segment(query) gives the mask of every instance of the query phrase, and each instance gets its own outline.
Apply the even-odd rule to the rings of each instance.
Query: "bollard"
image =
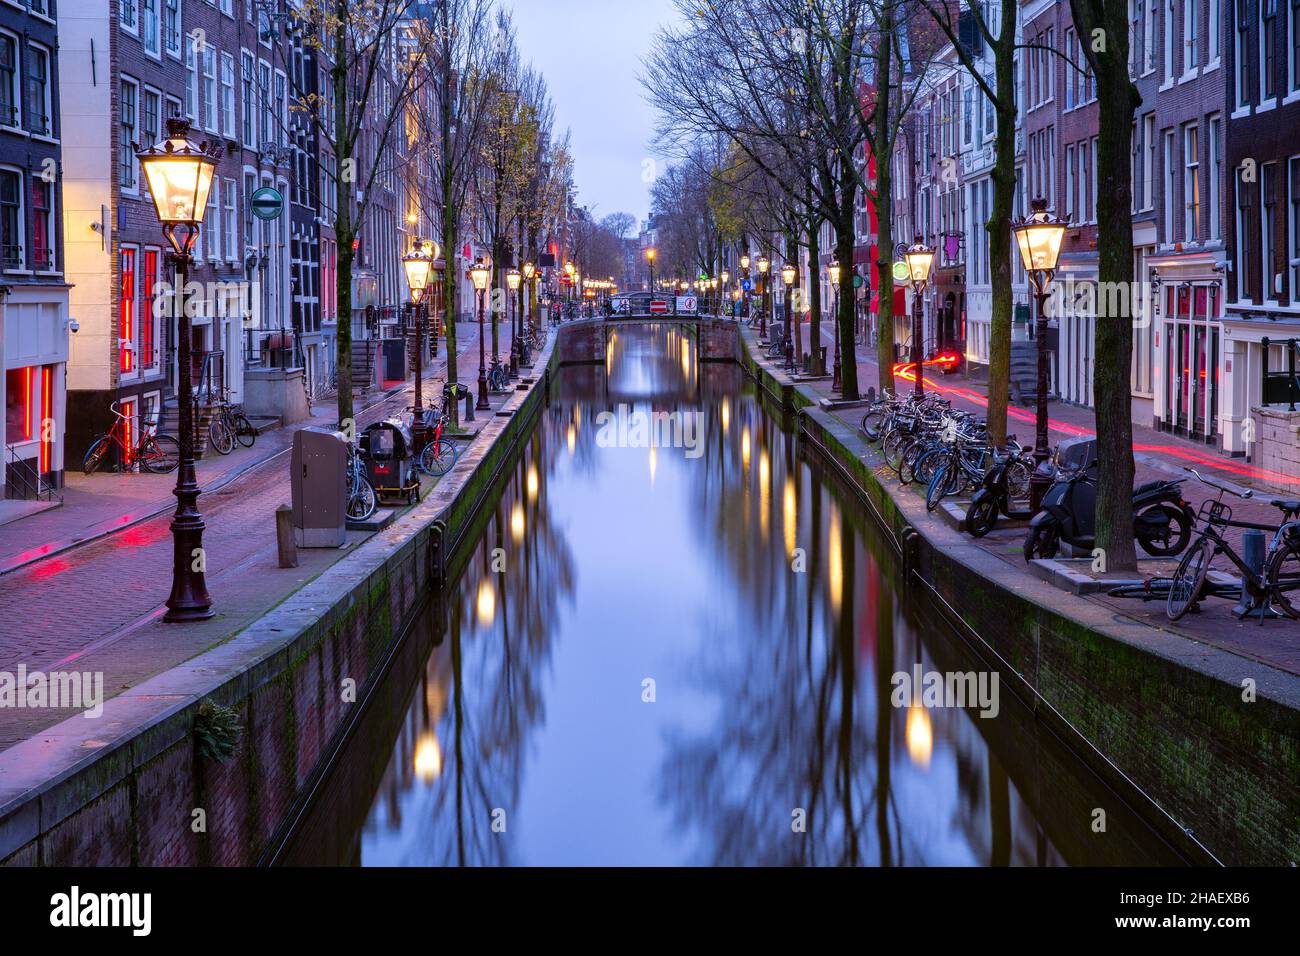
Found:
[[[464,423],[469,423],[475,421],[474,412],[474,399],[472,389],[467,389],[465,397],[465,410],[463,420]]]
[[[298,564],[297,551],[292,520],[293,515],[292,508],[287,505],[283,505],[276,509],[275,519],[279,564],[279,568],[296,568]]]
[[[1241,553],[1244,564],[1256,575],[1262,574],[1266,550],[1266,539],[1264,531],[1252,529],[1243,532]],[[1240,602],[1234,608],[1232,613],[1240,620],[1254,614],[1264,615],[1268,613],[1267,608],[1256,608],[1254,599],[1249,595],[1246,577],[1242,576],[1242,594]]]

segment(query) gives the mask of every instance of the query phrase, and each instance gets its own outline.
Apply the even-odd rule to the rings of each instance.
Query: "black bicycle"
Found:
[[[1295,620],[1300,617],[1288,594],[1300,585],[1300,500],[1273,499],[1269,502],[1283,513],[1283,523],[1279,526],[1234,520],[1230,507],[1222,501],[1224,492],[1245,500],[1253,497],[1253,490],[1235,488],[1203,477],[1194,470],[1187,469],[1199,481],[1219,491],[1218,498],[1203,502],[1198,517],[1205,524],[1201,534],[1184,555],[1170,582],[1166,606],[1167,617],[1175,622],[1197,606],[1202,597],[1207,596],[1206,581],[1214,558],[1219,554],[1225,554],[1241,574],[1246,593],[1251,598],[1253,610],[1260,611],[1260,623],[1272,611]],[[1222,535],[1228,527],[1267,531],[1274,534],[1261,572],[1251,568]]]

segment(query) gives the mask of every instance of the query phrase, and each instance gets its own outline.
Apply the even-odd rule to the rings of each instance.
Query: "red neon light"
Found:
[[[123,423],[124,457],[125,461],[128,466],[132,463],[132,459],[134,447],[133,432],[134,402],[122,402],[121,411],[124,417]]]
[[[39,454],[39,469],[42,474],[50,471],[51,455],[54,438],[50,433],[53,424],[52,407],[52,387],[53,375],[51,367],[45,366],[42,370],[42,396],[41,400],[42,430],[41,435],[42,439]]]
[[[32,367],[28,366],[24,370],[23,420],[24,426],[24,440],[30,440],[32,436],[31,415],[31,407]]]

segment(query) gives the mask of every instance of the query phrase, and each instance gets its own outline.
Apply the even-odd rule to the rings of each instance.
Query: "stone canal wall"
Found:
[[[926,513],[922,498],[882,475],[889,470],[859,431],[816,403],[812,393],[753,357],[752,335],[745,329],[743,364],[771,399],[800,414],[800,435],[855,486],[896,550],[912,584],[920,585],[1043,721],[1121,793],[1145,794],[1137,809],[1188,858],[1228,864],[1293,865],[1300,861],[1300,678],[1174,634],[1154,629],[1024,574]],[[1295,641],[1295,626],[1278,622],[1279,638]],[[1246,703],[1242,687],[1253,681],[1257,699]]]
[[[235,638],[108,701],[101,719],[74,717],[0,754],[0,863],[11,865],[249,865],[265,859],[346,731],[352,713],[378,679],[445,572],[448,554],[470,534],[499,477],[522,448],[546,399],[546,384],[560,360],[554,335],[532,372],[539,380],[496,412],[479,413],[482,430],[459,465],[418,505],[356,549]],[[242,728],[237,751],[225,762],[200,755],[196,741],[202,703],[209,700],[233,712]]]

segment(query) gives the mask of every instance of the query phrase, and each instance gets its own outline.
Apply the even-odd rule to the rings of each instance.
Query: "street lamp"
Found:
[[[481,256],[470,270],[470,276],[477,295],[477,319],[479,330],[479,345],[480,359],[478,383],[478,396],[475,408],[479,410],[490,410],[488,391],[485,346],[484,323],[484,311],[486,292],[491,272]]]
[[[194,243],[198,238],[216,165],[206,143],[196,143],[188,138],[189,124],[182,118],[170,118],[167,122],[167,138],[137,153],[163,232],[172,249],[176,278],[174,305],[178,322],[178,372],[180,456],[175,494],[178,504],[171,525],[174,548],[173,579],[164,622],[180,623],[204,620],[213,617],[212,602],[206,588],[202,534],[205,527],[197,502],[200,492],[197,482],[194,456],[195,430],[191,359],[191,320],[183,302]]]
[[[769,311],[767,274],[770,268],[770,260],[764,255],[760,255],[756,262],[760,275],[760,280],[762,284],[761,297],[760,339],[766,339],[767,333],[767,320]]]
[[[842,367],[841,362],[839,307],[841,267],[837,259],[833,259],[828,265],[827,274],[834,294],[833,317],[833,327],[835,335],[835,348],[833,364],[833,372],[832,391],[838,391],[842,389],[841,378]]]
[[[785,289],[784,318],[785,338],[786,368],[790,370],[794,369],[794,360],[793,341],[791,335],[792,312],[791,289],[797,277],[797,271],[793,264],[787,262],[780,271]]]
[[[1068,223],[1048,213],[1046,200],[1040,197],[1032,201],[1030,215],[1011,224],[1021,254],[1022,262],[1032,285],[1037,308],[1036,325],[1037,351],[1036,416],[1036,435],[1033,455],[1036,465],[1030,484],[1030,510],[1035,513],[1052,482],[1042,465],[1049,458],[1048,443],[1048,406],[1047,402],[1048,374],[1046,301],[1049,294],[1048,289],[1057,267],[1063,239]]]
[[[523,274],[525,281],[528,285],[528,321],[530,330],[535,327],[535,320],[534,311],[535,303],[533,299],[534,285],[533,285],[536,275],[536,267],[533,262],[529,261],[523,265]]]
[[[520,299],[518,305],[522,305],[520,293],[522,281],[522,275],[517,269],[511,268],[506,274],[508,288],[511,293],[511,306],[512,310],[511,323],[511,333],[512,337],[510,361],[510,375],[512,380],[517,379],[520,362],[520,350],[521,328],[519,324],[519,319],[522,308],[516,308],[516,298]]]
[[[653,247],[646,248],[646,256],[649,267],[649,289],[653,297],[655,285],[654,280],[654,267],[657,254],[657,249]]]
[[[423,301],[431,272],[432,260],[417,240],[416,246],[401,259],[414,305],[415,343],[415,363],[414,408],[417,424],[422,410],[422,399],[423,325],[422,321]]]
[[[923,296],[928,283],[935,251],[924,244],[919,234],[905,252],[904,256],[913,288],[912,357],[914,378],[914,393],[918,398],[924,395],[923,372],[924,363],[923,344],[924,333]]]

